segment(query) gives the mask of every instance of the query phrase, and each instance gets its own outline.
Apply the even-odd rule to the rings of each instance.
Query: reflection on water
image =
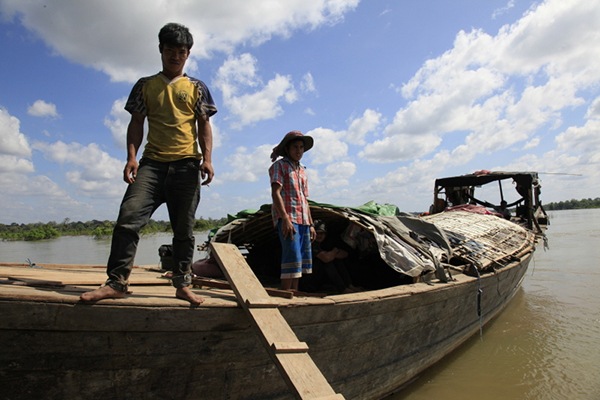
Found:
[[[105,265],[109,256],[111,239],[94,239],[88,236],[69,236],[40,241],[30,241],[0,242],[0,262],[11,262],[24,263],[27,258],[36,263],[82,264]],[[145,235],[141,238],[135,260],[135,265],[153,265],[159,263],[158,248],[163,244],[170,244],[173,236],[169,234],[156,234],[154,235]],[[203,244],[207,239],[208,232],[195,232],[196,244]],[[194,260],[205,257],[203,253],[195,252]]]
[[[427,371],[409,386],[385,400],[457,399],[465,400],[498,399],[577,399],[600,400],[600,296],[597,291],[600,284],[600,272],[598,268],[600,227],[600,209],[550,212],[551,224],[548,231],[550,250],[545,252],[539,246],[521,289],[501,315],[484,328],[483,341],[476,335],[455,352]]]

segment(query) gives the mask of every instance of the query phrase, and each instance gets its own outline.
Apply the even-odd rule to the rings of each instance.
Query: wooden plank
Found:
[[[60,269],[106,269],[106,265],[96,265],[74,264],[61,264],[39,263],[33,263],[34,266],[39,268]],[[30,264],[24,263],[0,263],[0,266],[13,267],[31,267]],[[133,268],[140,268],[136,264]]]
[[[276,353],[292,353],[307,352],[309,349],[308,345],[304,342],[274,342],[272,345],[273,351]]]
[[[106,272],[98,269],[77,270],[73,269],[45,269],[25,267],[14,267],[0,266],[0,278],[9,278],[22,280],[29,279],[34,280],[55,281],[60,284],[67,285],[102,285],[106,280]],[[164,279],[160,279],[160,274],[156,272],[152,272],[144,270],[138,268],[132,271],[130,279],[130,285],[161,285],[170,286],[170,281]]]
[[[232,289],[232,288],[229,282],[211,278],[204,278],[201,277],[192,279],[192,284],[202,286],[224,289]],[[290,299],[294,297],[294,293],[290,291],[270,288],[264,288],[270,296],[286,298]]]
[[[211,247],[214,251],[218,262],[225,275],[232,286],[234,291],[239,299],[243,299],[242,303],[249,301],[252,303],[265,303],[272,302],[263,286],[248,265],[236,246],[234,245],[219,243],[211,243]]]
[[[277,307],[271,307],[275,302],[269,298],[268,294],[247,263],[235,245],[220,243],[211,243],[210,246],[220,266],[232,287],[240,304],[249,317],[269,355],[276,365],[288,387],[292,390],[296,398],[303,400],[326,398],[337,395],[331,387],[308,353],[308,347],[305,343],[301,343]],[[342,400],[344,396],[339,395],[331,398]]]
[[[43,280],[18,277],[9,276],[8,279],[10,280],[23,282],[25,285],[30,286],[46,287],[57,288],[61,288],[65,286],[62,282],[58,281]]]
[[[295,393],[298,399],[317,399],[322,397],[331,396],[336,394],[320,371],[316,366],[308,353],[280,353],[275,356],[280,368],[287,373],[281,375],[290,387],[295,389]]]
[[[334,394],[336,395],[321,397],[315,400],[343,400],[344,398],[343,396],[339,394]]]

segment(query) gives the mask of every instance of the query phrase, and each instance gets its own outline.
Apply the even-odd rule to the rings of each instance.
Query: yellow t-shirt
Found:
[[[185,75],[170,82],[164,74],[160,73],[149,77],[141,78],[133,88],[126,105],[125,109],[131,113],[138,112],[146,116],[148,120],[148,134],[143,156],[162,162],[168,162],[186,158],[203,158],[198,147],[197,119],[204,115],[211,116],[217,112],[216,107],[208,89],[203,82]]]

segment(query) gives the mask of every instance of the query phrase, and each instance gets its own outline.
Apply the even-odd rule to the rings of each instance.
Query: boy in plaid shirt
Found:
[[[282,247],[281,278],[281,289],[286,290],[298,290],[299,280],[303,273],[308,274],[312,273],[312,259],[311,242],[315,239],[316,235],[307,199],[308,193],[308,183],[304,165],[300,163],[303,153],[313,147],[313,137],[303,135],[300,131],[292,131],[285,136],[278,146],[274,148],[271,158],[274,163],[269,169],[273,204],[272,209],[273,222],[278,231]],[[279,156],[283,157],[277,161]]]

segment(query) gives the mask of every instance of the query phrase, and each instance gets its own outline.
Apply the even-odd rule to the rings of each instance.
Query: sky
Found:
[[[309,198],[317,202],[356,207],[369,201],[394,204],[406,212],[427,211],[433,199],[434,179],[480,171],[540,171],[543,203],[600,196],[600,0],[488,0],[424,1],[361,0],[218,0],[190,1],[134,0],[44,1],[0,0],[0,197],[0,223],[14,223],[115,220],[126,185],[122,177],[126,156],[126,129],[131,116],[122,108],[136,80],[161,71],[157,32],[169,21],[188,26],[195,40],[185,72],[207,83],[219,111],[211,120],[214,138],[213,161],[216,176],[211,184],[202,188],[197,218],[219,218],[271,202],[268,172],[271,150],[292,129],[314,137],[314,147],[303,156],[309,179]],[[169,220],[165,205],[152,216],[157,220]],[[508,182],[503,189],[508,200],[517,195]]]

